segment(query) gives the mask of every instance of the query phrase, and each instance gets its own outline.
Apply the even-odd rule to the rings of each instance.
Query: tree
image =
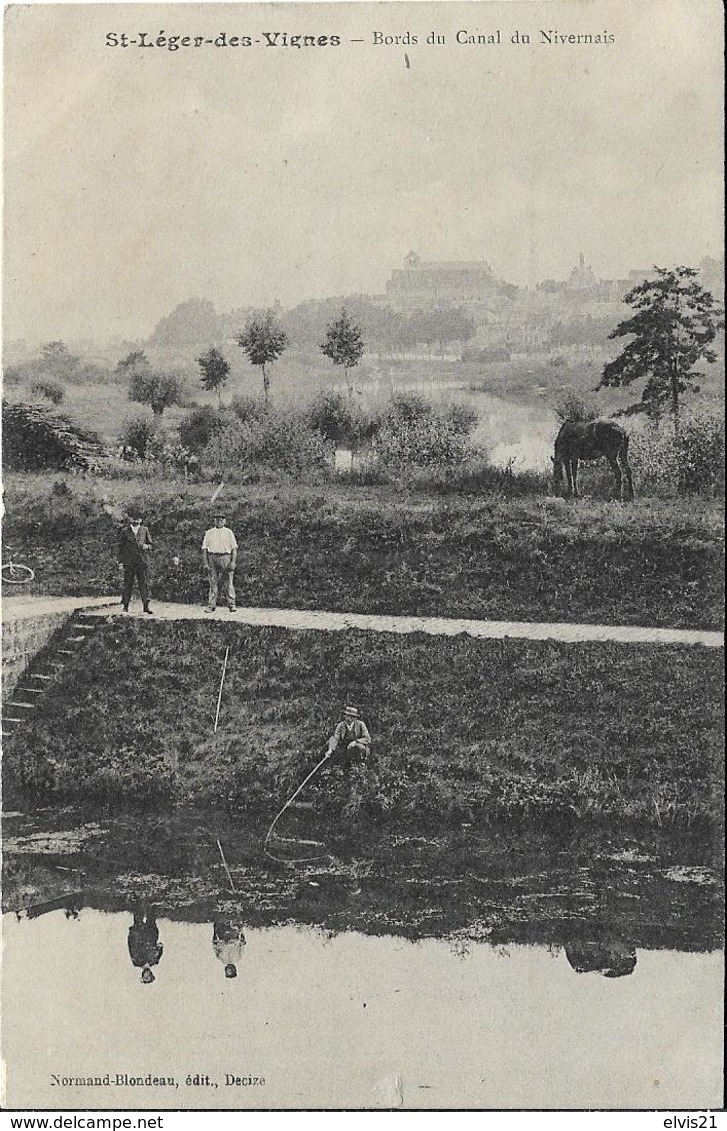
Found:
[[[68,377],[78,366],[80,359],[77,355],[71,354],[63,341],[52,341],[45,344],[42,348],[41,353],[43,361],[54,373]]]
[[[723,323],[723,314],[712,295],[697,282],[695,269],[682,265],[672,269],[655,267],[656,277],[643,282],[624,295],[624,302],[634,308],[635,314],[618,325],[609,335],[610,339],[632,335],[632,339],[617,358],[606,364],[598,388],[627,385],[643,377],[645,383],[640,401],[626,409],[626,414],[645,412],[653,419],[657,419],[668,409],[672,414],[675,431],[679,430],[680,395],[700,390],[695,380],[705,375],[693,368],[699,361],[714,362],[717,354],[709,347]]]
[[[148,369],[149,363],[144,350],[136,349],[131,351],[122,359],[117,363],[116,370],[122,373],[130,373],[140,369]]]
[[[178,375],[157,372],[149,369],[141,369],[132,375],[129,391],[129,399],[136,402],[150,405],[155,415],[161,416],[165,408],[173,404],[182,404],[184,399],[184,387],[182,379]]]
[[[320,344],[320,350],[336,364],[343,367],[350,399],[353,393],[353,389],[350,378],[350,370],[358,365],[364,351],[364,345],[361,335],[360,327],[351,319],[343,307],[337,319],[329,323],[326,329],[326,336],[324,342]]]
[[[50,362],[54,362],[58,361],[66,363],[71,356],[67,347],[63,341],[52,341],[47,343],[43,346],[41,351],[43,359]]]
[[[438,328],[435,324],[431,310],[415,309],[408,319],[407,335],[409,339],[415,347],[420,342],[426,344],[431,357],[433,343],[436,341]]]
[[[288,336],[278,321],[275,310],[269,309],[254,314],[249,317],[243,330],[237,336],[237,343],[244,350],[252,364],[261,367],[266,407],[269,403],[270,387],[270,378],[265,366],[276,360],[283,352],[288,344]]]
[[[465,314],[462,308],[436,308],[430,315],[430,327],[427,332],[439,343],[441,356],[443,357],[446,345],[453,341],[466,342],[476,335],[476,328],[473,320]]]
[[[221,353],[216,347],[210,347],[206,353],[197,359],[201,370],[201,381],[205,389],[209,392],[217,391],[218,396],[218,407],[221,408],[221,391],[226,382],[230,370],[230,366]]]

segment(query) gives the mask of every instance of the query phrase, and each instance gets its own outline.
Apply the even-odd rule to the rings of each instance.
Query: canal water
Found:
[[[202,816],[157,823],[106,813],[95,820],[68,813],[7,818],[3,975],[3,1041],[7,1107],[68,1108],[443,1108],[712,1107],[721,1105],[723,963],[718,885],[710,868],[697,863],[704,846],[637,843],[627,835],[553,844],[463,832],[458,843],[435,837],[390,838],[309,864],[279,865],[262,857],[258,832],[241,835]],[[218,855],[223,843],[229,878]]]

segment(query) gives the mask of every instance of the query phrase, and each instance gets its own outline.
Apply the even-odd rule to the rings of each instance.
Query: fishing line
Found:
[[[325,762],[330,758],[328,751],[302,782],[277,814],[269,828],[264,841],[263,850],[268,857],[279,863],[302,863],[329,857],[329,853],[323,853],[318,855],[301,858],[280,858],[274,855],[268,848],[268,844],[276,824],[305,786]],[[319,842],[301,840],[297,838],[286,838],[278,835],[277,839],[282,842],[302,844],[315,844]]]

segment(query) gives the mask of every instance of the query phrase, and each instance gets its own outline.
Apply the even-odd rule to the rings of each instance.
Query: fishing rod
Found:
[[[227,667],[230,649],[228,645],[226,649],[223,665],[217,702],[213,733],[217,734],[222,697],[223,688]]]
[[[219,838],[216,838],[216,841],[225,871],[227,875],[230,888],[232,893],[238,894],[237,890],[234,885],[232,877],[225,858],[221,843]]]
[[[302,863],[312,860],[322,859],[330,855],[326,853],[302,858],[289,858],[283,859],[276,856],[269,850],[268,843],[277,823],[284,813],[300,793],[305,786],[330,757],[330,753],[327,750],[323,757],[301,783],[275,817],[269,828],[264,841],[263,850],[270,859],[280,863]],[[320,842],[302,840],[282,837],[278,836],[278,840],[290,843],[307,844],[319,844]]]

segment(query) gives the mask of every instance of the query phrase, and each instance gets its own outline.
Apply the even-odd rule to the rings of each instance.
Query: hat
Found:
[[[352,706],[346,706],[344,709],[344,714],[354,716],[358,716],[359,713],[357,708]]]
[[[217,509],[212,512],[213,519],[219,517],[226,518],[226,510],[222,509]]]

